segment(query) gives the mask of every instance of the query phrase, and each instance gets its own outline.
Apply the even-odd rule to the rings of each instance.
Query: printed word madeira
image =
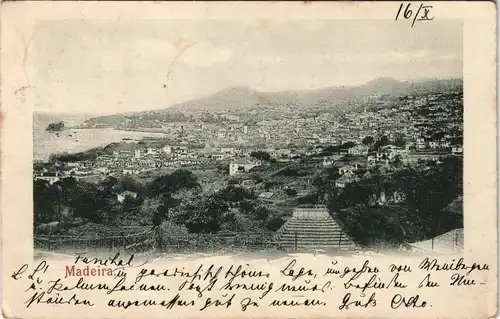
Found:
[[[69,276],[75,276],[79,277],[86,276],[94,277],[101,276],[113,276],[113,268],[102,268],[98,266],[97,268],[91,267],[88,265],[84,267],[80,268],[76,268],[75,264],[70,266],[66,265],[65,270],[66,273],[65,278]]]

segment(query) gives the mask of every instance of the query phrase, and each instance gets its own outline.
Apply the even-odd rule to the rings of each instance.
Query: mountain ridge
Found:
[[[187,111],[205,111],[210,112],[231,111],[238,112],[257,107],[276,107],[285,106],[311,108],[318,106],[334,108],[338,106],[346,107],[346,101],[357,103],[369,96],[375,94],[388,94],[397,95],[425,90],[435,90],[463,85],[463,78],[435,79],[426,79],[410,81],[402,81],[389,77],[382,77],[370,81],[362,85],[354,86],[334,86],[315,89],[288,90],[269,92],[259,91],[246,86],[236,86],[223,89],[210,95],[175,104],[171,106],[152,110],[118,113],[101,116],[95,118],[111,116],[138,116],[144,114],[156,114]]]
[[[383,77],[368,82],[362,85],[356,86],[336,86],[307,90],[289,90],[270,92],[264,92],[256,90],[243,86],[237,86],[224,89],[211,95],[176,104],[166,108],[159,109],[158,111],[203,110],[215,110],[226,109],[229,104],[234,108],[234,104],[241,105],[235,108],[246,109],[252,106],[267,104],[295,104],[299,106],[313,106],[321,101],[345,100],[363,98],[375,93],[384,94],[398,94],[445,86],[453,86],[464,83],[461,78],[441,79],[429,79],[421,81],[402,81],[387,77]]]

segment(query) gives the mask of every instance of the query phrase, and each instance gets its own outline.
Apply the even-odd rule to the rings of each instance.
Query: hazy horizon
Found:
[[[358,86],[382,77],[412,82],[431,79],[462,78],[462,22],[455,20],[443,20],[413,28],[394,28],[393,21],[377,20],[293,20],[284,22],[268,21],[205,20],[201,21],[173,20],[123,21],[45,21],[39,24],[25,63],[31,70],[35,111],[59,113],[108,114],[135,112],[160,109],[207,96],[231,87],[247,87],[258,92],[275,92],[295,90],[311,90],[329,87]]]
[[[57,111],[55,112],[48,110],[35,110],[34,113],[37,114],[60,115],[67,116],[100,116],[118,114],[127,114],[132,113],[152,111],[163,110],[194,100],[206,98],[218,93],[234,88],[248,88],[249,90],[264,93],[277,93],[291,91],[312,91],[330,88],[343,87],[353,87],[365,85],[371,82],[378,80],[383,78],[378,77],[368,81],[368,82],[359,85],[345,86],[333,86],[319,87],[315,89],[297,89],[293,90],[271,91],[263,91],[253,88],[246,86],[229,86],[218,91],[189,100],[179,102],[171,105],[165,106],[160,106],[156,108],[135,111],[115,112],[117,111],[107,112],[95,112],[91,113],[87,112],[61,112]],[[417,83],[421,83],[427,81],[438,80],[436,81],[444,80],[448,80],[463,79],[463,77],[445,77],[441,78],[422,78],[406,80],[405,81],[394,78],[389,78],[402,82]]]

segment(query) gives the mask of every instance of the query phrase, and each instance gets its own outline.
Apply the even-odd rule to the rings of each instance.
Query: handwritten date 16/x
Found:
[[[401,3],[397,12],[396,16],[395,21],[400,20],[398,19],[412,20],[411,27],[414,27],[416,21],[429,21],[435,18],[430,16],[430,11],[434,6],[420,4],[420,5],[415,13],[411,8],[411,3],[408,3],[405,8],[403,3]]]

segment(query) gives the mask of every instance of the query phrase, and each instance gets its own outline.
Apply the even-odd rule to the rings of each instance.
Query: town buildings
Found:
[[[127,144],[126,146],[99,153],[96,157],[69,161],[53,161],[35,170],[34,179],[41,179],[53,183],[67,176],[83,179],[91,177],[99,179],[108,176],[139,176],[150,172],[183,168],[201,171],[219,169],[225,172],[223,183],[232,178],[248,179],[247,175],[259,167],[265,170],[267,166],[290,167],[299,170],[317,171],[335,169],[338,173],[337,187],[343,187],[372,172],[389,174],[408,165],[418,165],[422,162],[437,161],[444,156],[462,156],[464,151],[462,146],[463,124],[463,100],[460,92],[430,92],[389,98],[375,94],[365,101],[367,105],[342,114],[325,110],[314,115],[292,107],[260,108],[258,120],[248,121],[247,116],[220,112],[209,116],[205,113],[195,113],[185,116],[190,121],[168,122],[160,119],[144,120],[139,121],[143,127],[153,128],[166,134],[166,138]],[[251,156],[255,152],[266,152],[269,156],[269,160],[262,160]],[[116,126],[129,128],[135,121],[126,120]],[[371,137],[372,141],[366,142],[366,137]],[[254,187],[247,183],[246,187]]]

